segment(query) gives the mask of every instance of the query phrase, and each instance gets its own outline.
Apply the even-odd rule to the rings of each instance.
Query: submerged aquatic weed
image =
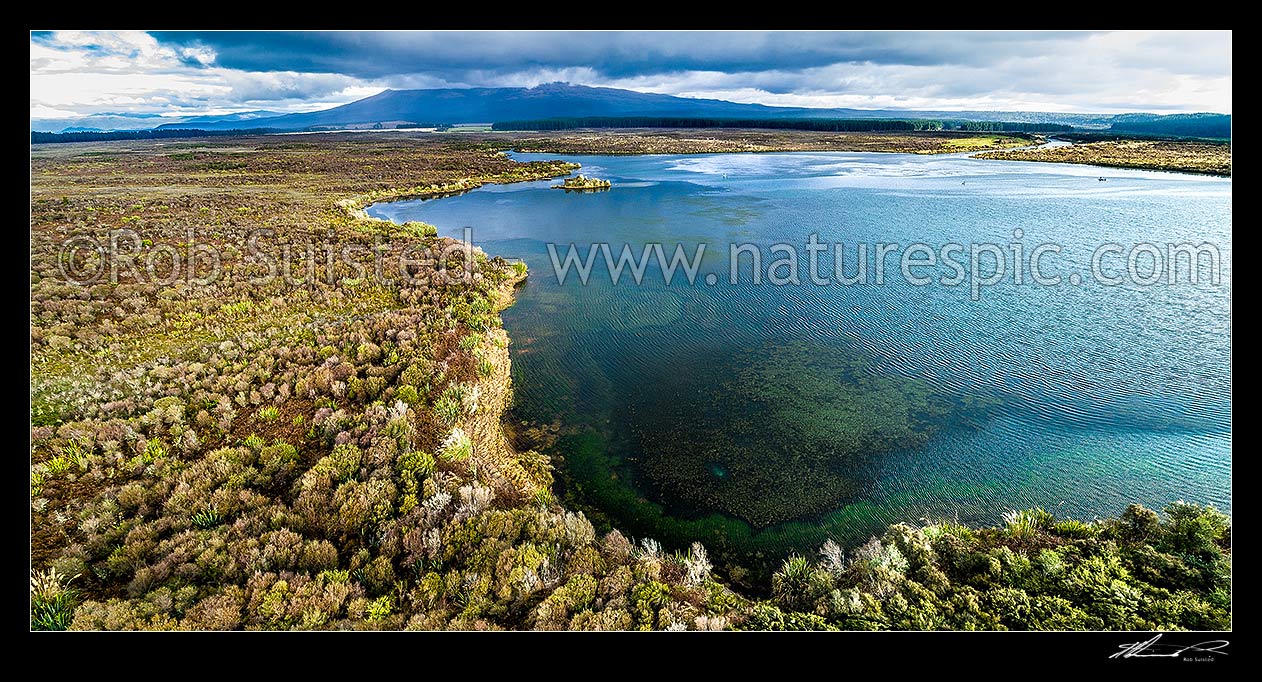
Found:
[[[885,453],[919,445],[964,411],[984,412],[988,404],[979,400],[972,408],[923,380],[872,371],[873,359],[861,352],[804,342],[787,345],[765,345],[699,363],[698,371],[663,377],[660,391],[635,397],[637,420],[644,422],[634,432],[635,465],[665,507],[723,513],[760,528],[795,519],[815,516],[839,508],[865,488],[870,462]],[[659,395],[679,395],[681,399],[662,402]]]

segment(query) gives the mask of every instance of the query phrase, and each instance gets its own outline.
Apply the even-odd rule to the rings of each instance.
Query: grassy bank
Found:
[[[421,222],[399,226],[363,215],[366,202],[405,196],[441,196],[489,183],[556,178],[573,170],[560,162],[515,163],[498,152],[504,137],[380,134],[67,144],[31,148],[31,618],[35,629],[298,629],[1138,628],[1223,627],[1229,620],[1230,528],[1222,514],[1190,505],[1171,506],[1164,521],[1139,508],[1114,521],[1080,524],[1030,512],[992,530],[947,525],[897,526],[869,545],[786,561],[773,580],[770,600],[747,599],[716,580],[702,544],[666,548],[613,531],[599,535],[586,518],[555,503],[548,458],[508,447],[499,420],[511,397],[508,344],[498,313],[509,302],[525,268],[477,251],[466,255]],[[112,240],[125,259],[105,259]]]
[[[1032,135],[990,134],[945,131],[881,133],[787,131],[740,129],[641,129],[631,130],[571,131],[532,134],[526,133],[505,134],[502,139],[509,140],[514,148],[524,152],[618,155],[809,151],[857,151],[932,154],[1007,148],[1028,145],[1038,138]]]
[[[1007,160],[1081,164],[1111,167],[1194,173],[1224,176],[1231,176],[1231,147],[1229,142],[1210,142],[1167,140],[1122,139],[1081,142],[1068,146],[1023,150],[990,151],[979,155],[980,158]]]

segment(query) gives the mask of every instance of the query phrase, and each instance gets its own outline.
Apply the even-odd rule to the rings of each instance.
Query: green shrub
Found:
[[[1004,520],[1008,534],[1016,538],[1031,538],[1050,527],[1054,519],[1053,515],[1039,508],[1019,511],[1010,511],[1004,514]]]
[[[393,611],[393,600],[389,595],[384,595],[368,603],[365,616],[367,621],[372,622],[380,621],[390,616]]]
[[[56,477],[67,472],[71,469],[72,465],[71,461],[67,458],[61,455],[57,455],[44,462],[44,471],[47,476]]]
[[[448,462],[459,462],[468,459],[472,454],[472,442],[468,435],[460,428],[454,428],[444,441],[440,453],[441,459]]]
[[[222,523],[222,517],[216,507],[210,506],[193,514],[190,520],[193,525],[199,529],[206,530],[214,527]]]
[[[433,225],[418,221],[408,221],[399,226],[399,230],[417,237],[432,237],[437,236],[438,232],[437,227]]]
[[[1164,536],[1159,544],[1178,554],[1188,555],[1204,559],[1216,557],[1221,553],[1217,544],[1223,539],[1230,524],[1228,518],[1211,506],[1204,507],[1177,501],[1166,508],[1168,520],[1163,526]]]
[[[1160,517],[1156,512],[1137,504],[1130,504],[1114,525],[1123,539],[1132,542],[1141,542],[1154,538],[1161,528]]]
[[[493,363],[487,358],[483,357],[478,360],[477,368],[479,376],[486,377],[490,377],[493,373],[495,368]]]
[[[260,421],[269,422],[277,420],[280,415],[279,409],[274,406],[266,406],[256,411],[256,416]]]
[[[453,383],[441,394],[434,406],[434,412],[445,425],[452,426],[459,422],[463,417],[465,413],[464,401],[465,391],[463,387]]]
[[[638,584],[632,589],[631,598],[631,611],[636,623],[636,628],[642,630],[655,630],[667,626],[661,621],[660,611],[666,608],[672,601],[669,585],[656,581],[651,581]]]
[[[410,407],[416,408],[420,406],[421,402],[421,396],[415,386],[405,384],[399,387],[396,391],[395,395],[397,399],[402,401]]]
[[[1093,524],[1073,519],[1068,519],[1054,522],[1049,530],[1054,534],[1063,537],[1078,539],[1083,539],[1092,537],[1098,533],[1098,527]]]
[[[55,568],[42,572],[33,572],[30,580],[31,618],[31,629],[42,631],[66,631],[70,626],[78,600],[77,591],[68,585],[78,576],[63,576]]]
[[[320,459],[312,468],[309,473],[320,474],[327,474],[336,482],[346,481],[356,476],[362,463],[363,455],[361,449],[352,444],[337,445],[330,454]]]

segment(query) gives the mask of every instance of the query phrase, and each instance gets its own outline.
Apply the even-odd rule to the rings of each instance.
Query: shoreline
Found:
[[[1115,140],[1091,141],[1069,141],[1065,144],[1028,149],[992,150],[977,153],[974,157],[988,160],[1057,163],[1105,168],[1167,172],[1230,178],[1232,171],[1230,142],[1214,142],[1126,138]]]
[[[1126,138],[1119,141],[1086,142],[1061,139],[1049,134],[984,134],[955,132],[941,133],[846,133],[816,134],[799,131],[772,134],[764,130],[720,129],[596,129],[532,134],[518,133],[486,136],[487,142],[500,141],[499,149],[526,154],[556,154],[566,156],[637,156],[827,152],[898,154],[902,153],[933,156],[956,155],[989,160],[1042,162],[1223,177],[1230,177],[1230,143]],[[1133,160],[1119,161],[1060,157],[1066,155],[1092,154],[1106,148],[1116,148],[1137,157]],[[1011,143],[972,149],[950,146],[952,141],[989,139],[1024,140],[1023,144]],[[1155,162],[1143,159],[1142,152],[1155,147],[1166,158]],[[1224,146],[1226,150],[1226,166],[1220,157]]]
[[[774,131],[763,129],[717,129],[600,129],[531,133],[517,132],[482,135],[482,140],[525,153],[622,156],[676,154],[747,153],[811,151],[874,152],[928,154],[944,154],[1007,149],[1024,146],[1044,136],[1025,133],[1001,133],[987,134],[957,131],[842,132]]]
[[[1020,158],[1005,159],[986,157],[991,152],[982,152],[969,156],[973,158],[1020,163],[1053,163],[1098,168],[1144,171],[1158,173],[1178,174],[1230,179],[1233,175],[1229,172],[1206,171],[1193,169],[1177,169],[1157,168],[1135,165],[1082,162],[1052,159]]]

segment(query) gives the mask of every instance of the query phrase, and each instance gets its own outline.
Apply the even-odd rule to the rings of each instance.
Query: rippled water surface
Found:
[[[775,558],[793,550],[809,551],[829,535],[853,543],[890,522],[945,518],[994,523],[1008,509],[1035,506],[1078,517],[1113,515],[1134,500],[1156,508],[1178,499],[1213,503],[1230,512],[1231,416],[1229,315],[1231,184],[1226,179],[1086,167],[893,154],[798,153],[747,155],[576,157],[586,174],[613,180],[612,191],[582,195],[550,190],[547,182],[488,187],[454,198],[377,205],[370,210],[380,217],[431,222],[453,237],[466,225],[487,252],[526,260],[532,275],[503,319],[512,339],[517,421],[565,425],[554,451],[574,502],[605,513],[616,526],[676,545],[699,537],[727,556]],[[890,257],[885,285],[754,286],[745,261],[741,284],[729,285],[729,243],[774,244],[796,244],[802,257],[809,233],[825,244],[841,243],[848,273],[853,274],[857,243],[983,243],[1060,244],[1062,253],[1045,259],[1045,271],[1088,278],[1081,286],[998,285],[971,301],[968,287],[912,286],[897,277],[897,255]],[[708,245],[697,283],[665,283],[653,265],[641,286],[610,284],[599,259],[590,284],[557,281],[545,246],[604,242],[621,244]],[[1091,254],[1098,244],[1206,242],[1218,244],[1223,260],[1221,283],[1105,287],[1089,279]],[[831,274],[835,250],[821,254],[822,273]]]

